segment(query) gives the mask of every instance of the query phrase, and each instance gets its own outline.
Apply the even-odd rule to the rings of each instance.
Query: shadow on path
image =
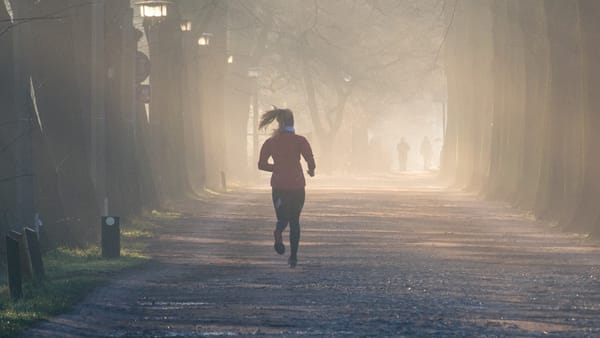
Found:
[[[176,205],[187,217],[166,223],[160,235],[149,248],[157,263],[140,270],[129,272],[108,286],[98,289],[68,314],[57,317],[28,331],[25,336],[208,336],[231,335],[342,336],[557,336],[600,336],[600,297],[598,291],[600,248],[578,235],[559,233],[541,223],[529,220],[501,203],[484,202],[468,194],[440,190],[425,174],[347,180],[324,178],[307,188],[307,200],[302,220],[302,234],[298,268],[288,269],[285,257],[276,255],[272,248],[271,233],[274,223],[269,189],[253,188],[227,193],[206,202],[186,201]],[[348,187],[359,181],[363,187]]]

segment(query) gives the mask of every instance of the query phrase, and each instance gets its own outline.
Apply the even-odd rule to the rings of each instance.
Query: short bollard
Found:
[[[221,178],[221,186],[224,192],[225,191],[226,193],[227,189],[227,184],[226,175],[224,171],[222,171],[220,172]]]
[[[27,241],[29,254],[31,262],[31,265],[33,272],[34,281],[38,283],[42,281],[44,277],[45,273],[38,237],[36,231],[30,228],[25,228],[25,236]]]
[[[116,258],[120,257],[120,218],[113,216],[104,216],[101,220],[102,225],[101,232],[101,240],[102,256],[106,258]]]
[[[6,236],[7,260],[9,289],[10,295],[12,299],[20,299],[23,295],[22,286],[21,269],[19,247],[19,241],[9,236]]]

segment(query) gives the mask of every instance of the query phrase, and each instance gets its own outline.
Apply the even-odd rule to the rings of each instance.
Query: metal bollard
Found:
[[[38,236],[36,231],[30,228],[24,228],[28,249],[33,275],[34,281],[38,283],[41,282],[44,277],[45,273]]]
[[[101,242],[102,256],[106,258],[116,258],[120,257],[120,218],[113,216],[103,216],[101,220],[102,225],[101,234]]]
[[[19,299],[23,297],[22,285],[21,270],[19,247],[19,241],[15,239],[10,236],[6,236],[6,240],[8,273],[9,289],[10,295],[13,300]]]

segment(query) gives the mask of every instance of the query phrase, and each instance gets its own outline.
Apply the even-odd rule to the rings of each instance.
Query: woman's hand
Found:
[[[314,177],[315,174],[314,169],[312,170],[308,170],[307,173],[310,177]]]

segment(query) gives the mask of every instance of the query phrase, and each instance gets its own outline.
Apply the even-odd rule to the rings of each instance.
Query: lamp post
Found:
[[[150,85],[151,93],[148,116],[150,133],[150,154],[153,177],[159,198],[165,191],[165,182],[168,177],[167,154],[165,154],[167,133],[165,124],[168,120],[168,96],[169,86],[166,82],[169,71],[168,53],[171,49],[164,45],[170,42],[169,29],[180,30],[179,22],[174,22],[170,19],[173,14],[173,2],[166,0],[144,0],[135,2],[135,6],[139,9],[139,13],[143,20],[145,34],[148,41],[149,55],[151,63]]]
[[[169,13],[169,8],[173,5],[173,1],[163,0],[145,0],[134,3],[140,10],[140,16],[146,19],[153,19],[159,21],[167,17]]]
[[[189,183],[192,189],[203,189],[205,182],[204,142],[205,132],[202,127],[203,111],[202,106],[203,102],[202,81],[203,76],[201,64],[205,51],[204,45],[199,46],[197,34],[191,30],[195,28],[193,23],[186,18],[180,22],[181,37],[182,65],[181,81],[182,87],[180,92],[180,96],[183,115],[183,147],[185,155],[189,178]]]
[[[260,72],[258,68],[253,67],[248,69],[248,77],[252,79],[253,92],[252,99],[253,127],[253,165],[256,165],[258,162],[258,142],[259,144],[258,135],[259,112],[258,105],[258,79]]]

